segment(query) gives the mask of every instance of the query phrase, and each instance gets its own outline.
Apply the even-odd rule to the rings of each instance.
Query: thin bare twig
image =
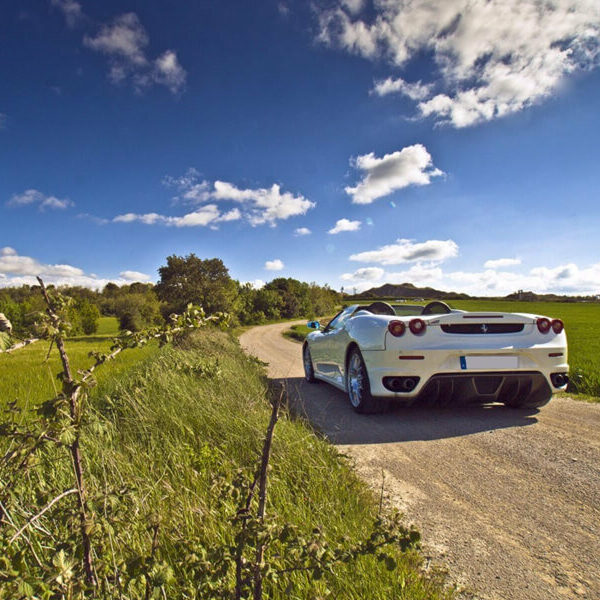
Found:
[[[62,493],[56,497],[50,502],[38,513],[29,519],[11,538],[8,542],[11,544],[31,525],[45,514],[50,508],[64,497],[71,494],[79,492],[76,488],[72,488]]]
[[[381,470],[382,479],[379,504],[379,509],[378,514],[380,515],[382,514],[383,506],[384,495],[385,477],[385,472],[383,468]]]
[[[280,394],[273,402],[271,416],[263,446],[261,461],[259,480],[259,488],[257,518],[263,523],[266,511],[267,490],[268,480],[268,469],[271,453],[274,430],[279,416],[279,411],[284,391],[282,390]],[[259,543],[256,550],[254,569],[254,583],[253,600],[262,600],[262,574],[261,570],[264,556],[264,543]]]

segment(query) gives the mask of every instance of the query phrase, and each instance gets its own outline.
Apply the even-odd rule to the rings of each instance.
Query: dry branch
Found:
[[[24,340],[6,349],[2,350],[0,348],[0,353],[11,353],[26,346],[36,342],[40,340],[40,338],[29,338],[31,339]]]

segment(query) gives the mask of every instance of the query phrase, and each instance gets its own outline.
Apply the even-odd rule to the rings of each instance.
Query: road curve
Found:
[[[539,411],[512,410],[499,406],[447,409],[398,408],[384,415],[362,416],[353,412],[345,394],[326,384],[311,385],[304,381],[299,343],[286,340],[280,333],[290,326],[290,322],[254,328],[240,336],[241,346],[268,364],[269,377],[283,381],[294,404],[340,451],[352,457],[359,474],[379,492],[383,484],[387,502],[400,508],[423,534],[425,552],[434,563],[448,566],[451,580],[462,587],[465,597],[489,600],[543,600],[573,598],[600,599],[600,406],[557,397]]]

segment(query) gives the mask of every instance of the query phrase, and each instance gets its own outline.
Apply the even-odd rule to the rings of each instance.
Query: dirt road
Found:
[[[244,349],[269,363],[269,376],[284,381],[292,399],[314,425],[341,451],[354,459],[358,473],[379,491],[383,483],[388,502],[400,508],[423,533],[425,554],[435,563],[448,566],[451,579],[465,588],[465,596],[490,600],[542,600],[572,598],[600,599],[600,406],[557,397],[539,411],[510,410],[500,405],[454,409],[396,409],[384,415],[362,416],[354,413],[345,395],[328,384],[307,384],[303,379],[300,344],[285,340],[280,334],[290,323],[257,327],[243,334],[240,341]]]

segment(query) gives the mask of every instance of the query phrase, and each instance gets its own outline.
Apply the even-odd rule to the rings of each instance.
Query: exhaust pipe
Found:
[[[561,373],[554,373],[550,376],[553,386],[557,388],[563,387],[563,386],[568,384],[569,378],[567,374]]]
[[[410,377],[406,377],[402,382],[402,387],[404,391],[409,392],[413,390],[416,386],[417,382],[414,378]]]
[[[414,390],[418,384],[419,380],[419,377],[407,377],[401,376],[395,377],[384,377],[382,381],[385,388],[396,393],[408,393]]]

